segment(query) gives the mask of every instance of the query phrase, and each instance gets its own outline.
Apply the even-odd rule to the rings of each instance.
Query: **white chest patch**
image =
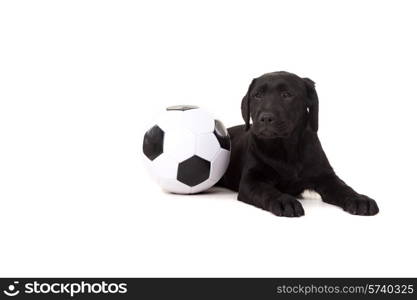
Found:
[[[301,193],[302,198],[312,199],[317,200],[321,200],[321,196],[316,192],[312,190],[304,190],[302,194]]]

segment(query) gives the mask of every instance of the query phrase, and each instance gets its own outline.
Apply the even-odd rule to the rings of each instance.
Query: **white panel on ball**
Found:
[[[212,162],[211,165],[210,180],[214,181],[216,183],[219,181],[224,174],[229,164],[230,158],[230,151],[225,150],[221,148]]]
[[[186,128],[188,128],[197,134],[213,132],[214,130],[214,120],[209,113],[204,110],[200,108],[196,109],[195,109],[184,111],[183,121]]]
[[[159,178],[175,179],[177,175],[178,165],[178,161],[165,153],[162,154],[152,161],[148,166],[152,169],[150,169],[151,173],[152,173]]]
[[[193,187],[191,187],[191,193],[198,193],[206,190],[213,186],[216,183],[208,179],[207,180]]]
[[[142,158],[143,163],[146,168],[148,172],[154,181],[155,180],[157,183],[159,180],[159,176],[153,166],[153,162],[147,158],[145,154],[142,153],[141,156],[142,154],[143,160]]]
[[[171,128],[165,132],[164,145],[164,153],[168,154],[180,162],[194,155],[195,151],[195,135],[188,130],[183,128]]]
[[[158,125],[162,130],[166,132],[172,129],[173,128],[179,128],[183,127],[183,111],[163,111],[157,118],[157,123]]]
[[[168,192],[182,194],[187,194],[191,193],[191,188],[175,179],[173,179],[159,178],[158,182],[162,189]]]
[[[217,154],[220,149],[220,145],[217,139],[213,133],[204,133],[206,134],[201,134],[197,136],[196,143],[196,155],[197,155],[209,161],[212,161],[213,159]]]

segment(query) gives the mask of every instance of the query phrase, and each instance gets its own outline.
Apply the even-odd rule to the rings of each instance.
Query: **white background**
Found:
[[[0,276],[417,276],[415,173],[416,161],[416,33],[417,23],[415,1],[1,1],[0,10]],[[229,126],[241,123],[240,102],[251,79],[264,72],[286,70],[316,80],[320,103],[320,138],[328,157],[341,178],[358,190],[377,200],[381,213],[374,217],[353,216],[318,199],[302,200],[307,215],[296,219],[281,218],[236,201],[236,194],[219,189],[197,196],[175,196],[163,193],[147,175],[138,155],[146,125],[157,112],[171,104],[195,104],[207,109]]]

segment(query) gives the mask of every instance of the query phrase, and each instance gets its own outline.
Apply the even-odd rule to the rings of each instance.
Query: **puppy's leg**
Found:
[[[238,196],[238,200],[250,204],[268,211],[278,216],[293,217],[298,217],[304,215],[304,211],[302,206],[296,198],[288,194],[282,193],[264,178],[256,175],[256,172],[247,172],[242,177],[240,182]]]
[[[319,177],[315,179],[316,190],[321,196],[324,202],[339,206],[349,213],[357,215],[374,215],[378,213],[379,209],[375,201],[367,196],[360,194],[355,191],[334,174]]]

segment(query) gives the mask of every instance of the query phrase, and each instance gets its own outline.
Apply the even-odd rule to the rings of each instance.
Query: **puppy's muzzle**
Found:
[[[276,118],[274,114],[270,113],[261,113],[258,118],[258,122],[263,126],[269,126],[276,122]]]
[[[266,112],[262,113],[260,113],[257,119],[258,135],[262,136],[263,137],[282,137],[287,135],[288,128],[286,122],[278,119],[277,116],[272,113]]]

